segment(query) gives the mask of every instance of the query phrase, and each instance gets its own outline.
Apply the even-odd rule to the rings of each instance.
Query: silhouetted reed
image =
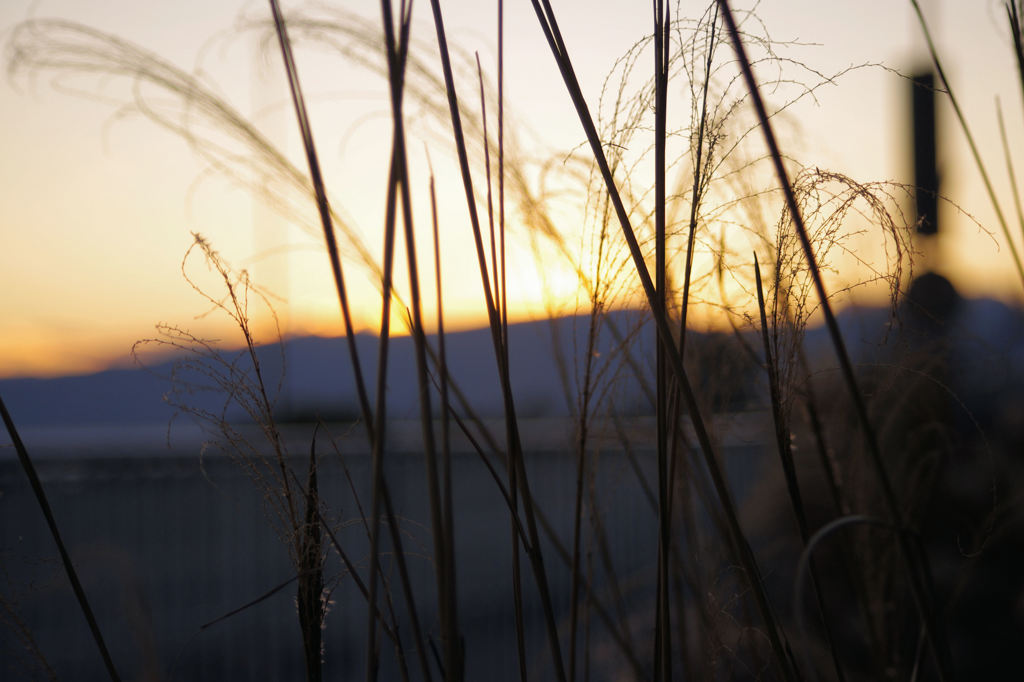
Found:
[[[867,285],[885,289],[895,329],[912,269],[914,219],[901,208],[915,188],[892,182],[866,182],[798,162],[780,143],[788,108],[849,72],[824,74],[786,57],[752,13],[737,13],[721,0],[690,21],[662,0],[653,3],[652,30],[616,62],[595,102],[582,89],[551,2],[531,2],[578,118],[586,144],[539,159],[521,151],[504,96],[504,8],[498,3],[496,87],[483,60],[448,43],[440,1],[430,1],[434,41],[417,38],[410,2],[381,0],[381,23],[324,7],[288,14],[270,0],[272,21],[244,22],[279,47],[309,171],[300,170],[207,82],[124,40],[68,21],[35,19],[18,26],[9,42],[9,69],[130,79],[137,111],[185,138],[211,166],[261,194],[276,210],[325,239],[371,464],[368,508],[348,478],[369,555],[353,556],[320,490],[323,441],[337,448],[324,423],[313,430],[308,460],[292,456],[278,422],[274,378],[263,368],[248,303],[268,299],[197,234],[182,267],[187,282],[240,330],[244,350],[234,354],[182,328],[164,324],[149,343],[179,351],[167,401],[208,428],[213,443],[259,484],[292,561],[307,680],[321,680],[331,586],[324,564],[335,555],[366,603],[364,679],[379,678],[385,637],[402,679],[474,679],[481,674],[467,668],[455,542],[460,509],[456,503],[452,436],[459,432],[487,472],[507,512],[510,564],[487,567],[511,585],[512,627],[519,679],[867,679],[922,674],[955,680],[957,667],[922,533],[924,500],[940,487],[933,460],[914,461],[898,440],[916,395],[908,375],[931,377],[928,359],[903,362],[882,387],[855,365],[834,309],[840,296]],[[584,327],[571,357],[555,338],[564,399],[572,422],[570,519],[552,519],[531,478],[511,364],[506,240],[520,239],[579,279],[572,324]],[[387,82],[391,124],[382,244],[379,257],[328,190],[293,51],[309,42],[328,48]],[[438,190],[464,195],[493,356],[490,377],[502,397],[500,426],[482,419],[448,368],[441,269],[449,268],[439,235]],[[400,319],[413,339],[416,387],[434,582],[432,595],[416,593],[388,480],[388,372],[392,319]],[[649,512],[658,540],[646,578],[619,574],[606,525],[614,514],[596,480],[610,450],[643,492],[629,504]],[[752,493],[737,494],[726,440],[745,429],[729,419],[755,413],[772,427],[758,447],[777,452],[778,491],[768,479]],[[381,297],[372,395],[364,375],[345,278],[351,266],[369,275]],[[422,138],[456,159],[459,188],[415,176],[409,161],[411,143]],[[433,344],[425,311],[430,281],[415,243],[425,218],[413,213],[413,196],[429,192],[437,318]],[[812,368],[804,345],[808,326],[822,318],[837,359],[836,369]],[[983,175],[1018,269],[1022,262],[930,38],[935,64]],[[195,253],[216,276],[218,292],[199,287],[186,266]],[[1006,9],[1024,85],[1019,2]],[[527,613],[538,605],[546,647],[532,651]],[[405,244],[405,290],[395,286],[397,239]],[[697,335],[698,317],[718,316],[720,331]],[[199,390],[223,397],[214,411],[195,402]],[[571,226],[559,221],[569,200],[581,218]],[[805,588],[816,596],[814,625],[804,610]],[[775,587],[791,578],[793,600]],[[822,376],[836,374],[842,387],[826,386]],[[777,540],[785,555],[781,560],[766,547]],[[568,596],[553,588],[557,578],[569,583]],[[397,576],[384,571],[386,554],[394,560]],[[566,333],[552,314],[551,335]],[[832,553],[838,536],[854,538]]]

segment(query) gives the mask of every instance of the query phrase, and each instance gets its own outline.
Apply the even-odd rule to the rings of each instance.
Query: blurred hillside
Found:
[[[19,427],[45,432],[55,427],[74,427],[126,433],[151,425],[160,437],[181,404],[215,414],[223,413],[230,422],[247,420],[210,377],[211,359],[182,353],[149,366],[49,379],[18,378],[0,381],[0,391]],[[988,436],[1024,440],[1024,315],[991,299],[960,300],[940,331],[944,357],[942,382],[963,419],[975,422]],[[346,343],[342,338],[301,337],[257,348],[267,387],[275,394],[276,416],[281,422],[353,421],[359,413]],[[521,417],[565,417],[575,412],[590,321],[585,315],[509,325],[511,377],[517,410]],[[654,329],[639,312],[619,311],[604,316],[595,338],[593,357],[598,396],[618,415],[641,415],[650,413],[649,391],[653,368]],[[687,353],[695,386],[711,409],[726,411],[765,408],[767,392],[760,364],[761,339],[749,332],[689,333]],[[867,376],[898,363],[923,342],[908,330],[907,314],[894,320],[886,308],[847,308],[838,318],[852,356]],[[491,337],[487,328],[446,334],[447,363],[463,398],[456,407],[467,405],[480,417],[500,417],[503,412]],[[387,392],[389,419],[418,418],[413,344],[410,336],[391,338]],[[827,385],[834,356],[824,328],[807,329],[805,344],[814,374]],[[372,401],[378,348],[377,338],[362,333],[356,340]],[[218,350],[218,362],[251,367],[241,351]],[[431,335],[428,342],[436,350],[438,340]]]

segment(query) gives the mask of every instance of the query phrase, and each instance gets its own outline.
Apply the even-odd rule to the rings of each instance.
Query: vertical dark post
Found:
[[[919,234],[931,236],[938,233],[938,188],[939,182],[936,158],[936,127],[934,75],[929,71],[912,76],[912,105],[914,152],[914,182],[916,189],[916,203]]]
[[[937,169],[936,104],[933,73],[929,71],[915,75],[912,80],[912,104],[914,152],[914,181],[916,189],[917,231],[922,238],[921,246],[929,244],[932,254],[931,262],[925,261],[925,271],[912,281],[903,300],[905,354],[895,361],[909,370],[899,387],[904,403],[891,422],[888,452],[901,453],[907,468],[917,466],[935,453],[948,450],[953,432],[935,425],[952,424],[952,403],[942,387],[949,386],[951,364],[954,360],[947,339],[947,333],[959,307],[959,296],[950,281],[937,271],[936,245],[939,228],[938,202],[939,176]],[[907,555],[912,584],[925,595],[934,594],[928,550],[921,538],[929,526],[918,524],[916,538],[904,540],[902,549]],[[918,607],[930,630],[935,661],[940,679],[951,679],[953,675],[952,661],[942,620],[935,613],[934,599],[928,596]],[[907,512],[910,518],[920,511],[912,506]]]
[[[925,248],[925,271],[911,283],[906,296],[909,307],[912,326],[930,329],[935,332],[946,322],[953,311],[957,297],[955,290],[947,279],[937,272],[936,245],[939,228],[939,175],[937,167],[937,141],[935,77],[931,70],[919,72],[912,77],[911,85],[914,175],[917,222],[917,232],[924,240],[919,245]]]

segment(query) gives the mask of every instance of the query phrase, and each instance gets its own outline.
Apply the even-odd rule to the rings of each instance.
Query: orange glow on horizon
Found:
[[[131,345],[161,321],[192,328],[233,348],[240,344],[237,328],[217,315],[195,318],[210,306],[182,280],[181,260],[194,232],[205,234],[229,264],[251,269],[254,281],[272,291],[284,335],[340,335],[342,324],[314,205],[280,173],[274,177],[257,154],[194,111],[195,146],[142,115],[124,115],[137,84],[170,123],[178,123],[180,101],[158,87],[112,76],[41,70],[0,90],[0,136],[6,155],[0,180],[4,225],[0,277],[0,377],[60,375],[131,365]],[[509,16],[506,120],[515,122],[507,143],[518,136],[523,186],[544,206],[564,241],[557,245],[523,226],[534,218],[508,185],[510,319],[520,321],[588,310],[570,259],[588,273],[594,259],[594,206],[571,152],[588,153],[578,121],[531,15]],[[312,49],[298,53],[333,205],[365,251],[344,244],[346,274],[357,331],[379,333],[380,304],[372,268],[359,253],[380,257],[390,142],[386,80]],[[199,54],[202,76],[300,172],[305,168],[282,76],[258,60],[246,35],[208,51],[207,38],[231,24],[236,8],[219,3],[186,27],[178,11],[155,19],[159,7],[109,0],[100,12],[94,3],[48,0],[47,13],[78,20],[128,38],[188,72]],[[906,178],[905,83],[886,68],[855,69],[783,113],[793,120],[785,150],[811,167],[832,167],[859,180]],[[436,324],[426,155],[436,176],[442,242],[446,328],[454,331],[486,325],[478,265],[447,120],[410,95],[410,171],[426,325]],[[784,46],[824,74],[869,61],[904,70],[922,61],[922,44],[909,10],[880,0],[810,12],[806,0],[790,0],[757,7],[774,38],[820,41],[822,47]],[[1021,286],[959,130],[947,106],[940,113],[943,191],[959,203],[948,207],[937,261],[965,298],[987,296],[1020,305]],[[992,37],[992,22],[963,3],[946,2],[937,37],[1001,197],[1010,196],[990,101],[1002,93],[1011,149],[1022,149],[1020,88],[1005,45]],[[635,11],[608,6],[609,19],[593,27],[591,2],[565,2],[566,37],[589,102],[597,110],[605,76],[650,27]],[[451,38],[470,51],[480,49],[485,75],[494,80],[493,48],[481,26],[492,20],[485,2],[454,6]],[[635,181],[630,214],[650,230],[648,131],[641,126],[631,145],[616,146]],[[752,316],[750,251],[768,252],[750,230],[727,244],[736,259],[736,281],[724,283],[732,308]],[[688,115],[680,82],[672,116],[678,150],[676,170],[685,175]],[[717,282],[700,293],[711,301],[690,315],[697,327],[730,328],[715,308]],[[9,28],[31,15],[32,0],[12,0],[0,8],[0,27]],[[631,279],[609,298],[609,306],[642,306],[639,288]],[[484,167],[479,149],[471,154],[482,223],[486,224]],[[219,284],[198,259],[185,266],[216,298]],[[479,108],[474,72],[460,92],[469,120]],[[409,298],[402,238],[396,247],[396,289]],[[623,282],[635,276],[620,242],[611,257]],[[274,331],[254,304],[252,313],[262,342],[273,341]],[[704,244],[695,267],[710,279],[712,245]],[[857,303],[882,303],[885,295],[867,288],[852,295]],[[745,220],[723,209],[709,220],[734,225]],[[747,138],[752,159],[764,153],[756,129]],[[406,334],[402,310],[394,310],[391,334]],[[770,227],[779,215],[771,204],[759,218]],[[96,97],[73,96],[54,84],[71,85]],[[413,31],[432,36],[425,12]],[[869,234],[850,250],[876,248]],[[728,128],[722,138],[730,143],[744,134]],[[223,155],[203,155],[223,143]]]

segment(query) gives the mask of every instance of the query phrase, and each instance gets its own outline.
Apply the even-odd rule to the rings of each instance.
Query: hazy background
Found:
[[[132,341],[153,335],[153,325],[163,320],[214,334],[225,332],[214,319],[193,319],[207,308],[182,279],[181,260],[194,231],[203,233],[234,266],[248,268],[273,294],[287,334],[340,333],[336,302],[319,236],[287,224],[230,180],[211,171],[180,137],[123,108],[132,97],[130,81],[99,76],[61,77],[46,72],[21,74],[0,83],[0,206],[4,207],[0,229],[0,376],[38,376],[90,371],[127,360]],[[65,17],[120,36],[198,73],[304,167],[275,47],[261,52],[258,31],[237,29],[240,18],[267,18],[265,2],[186,0],[172,4],[153,0],[8,0],[0,6],[0,26],[6,32],[25,18]],[[298,59],[328,186],[374,253],[379,253],[390,130],[384,80],[372,80],[325,53],[300,47]],[[789,111],[793,126],[785,147],[804,163],[843,171],[859,180],[910,181],[906,82],[884,67],[857,69]],[[806,42],[783,53],[827,74],[868,62],[907,72],[926,62],[924,44],[909,2],[776,0],[755,7],[773,39]],[[923,3],[948,69],[1002,196],[1008,196],[993,102],[1000,95],[1013,149],[1022,143],[1021,101],[1000,1],[964,2],[929,0]],[[523,146],[545,156],[568,152],[585,140],[528,2],[514,2],[506,7],[506,94],[511,126],[532,131]],[[593,103],[614,60],[650,30],[650,10],[643,2],[554,2],[585,92]],[[946,210],[940,259],[962,294],[1020,300],[1020,288],[999,237],[984,235],[972,221]],[[544,264],[544,285],[537,278],[534,256],[521,238],[511,247],[510,302],[514,318],[573,311],[576,283],[571,271],[553,260]],[[946,101],[941,102],[940,119],[942,189],[987,228],[998,230]],[[473,263],[468,223],[449,148],[432,140],[428,145],[442,198],[443,248],[451,263]],[[450,42],[479,53],[486,73],[495,74],[495,11],[490,2],[444,1]],[[446,270],[447,313],[452,327],[476,326],[484,320],[476,266]],[[351,267],[348,273],[360,326],[374,328],[379,300],[367,274]],[[427,177],[420,171],[414,196],[421,228],[426,231]],[[433,43],[428,4],[418,3],[414,32]],[[460,96],[475,100],[477,92],[464,87]],[[285,2],[286,10],[316,6]],[[338,3],[354,11],[368,3]]]

